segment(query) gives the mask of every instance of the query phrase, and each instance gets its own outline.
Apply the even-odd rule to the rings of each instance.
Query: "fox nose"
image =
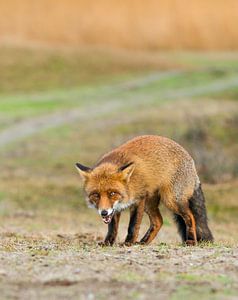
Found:
[[[108,215],[108,211],[106,210],[102,210],[101,212],[101,216],[104,217],[106,217]]]

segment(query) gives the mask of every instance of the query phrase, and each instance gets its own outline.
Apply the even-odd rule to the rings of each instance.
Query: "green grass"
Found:
[[[171,89],[181,89],[187,87],[200,86],[216,80],[218,80],[226,78],[231,78],[235,75],[237,75],[237,72],[232,69],[228,71],[225,71],[220,73],[215,70],[211,69],[206,69],[204,70],[197,70],[183,71],[183,73],[179,74],[168,79],[161,80],[159,83],[154,83],[152,86],[151,84],[148,88],[148,92],[154,89],[158,89],[161,91]]]
[[[225,91],[217,97],[213,94],[204,96],[188,97],[181,99],[162,98],[168,92],[173,91],[200,86],[225,78],[236,76],[237,56],[220,56],[223,62],[227,61],[230,67],[218,72],[213,69],[220,59],[218,54],[216,58],[201,54],[201,64],[198,63],[200,55],[196,54],[174,56],[173,65],[177,68],[179,64],[181,72],[170,77],[140,85],[123,86],[117,84],[125,79],[141,78],[150,71],[155,71],[159,68],[160,62],[153,67],[151,63],[146,64],[138,59],[132,60],[116,55],[102,58],[103,54],[93,53],[70,53],[59,53],[50,51],[16,50],[0,50],[3,55],[0,63],[14,79],[6,85],[7,77],[0,83],[5,85],[0,96],[0,129],[34,116],[47,114],[56,111],[70,109],[76,107],[87,112],[87,118],[44,131],[24,140],[19,141],[0,149],[1,156],[0,195],[4,216],[13,209],[28,210],[37,212],[46,210],[48,214],[65,210],[73,211],[81,210],[85,212],[86,208],[77,173],[74,167],[75,162],[79,161],[90,166],[104,153],[134,136],[142,134],[155,134],[167,136],[182,144],[195,158],[197,168],[203,182],[220,184],[214,187],[209,185],[205,186],[209,212],[209,216],[216,222],[234,222],[237,214],[237,205],[234,200],[237,196],[237,176],[238,172],[237,157],[238,134],[237,127],[238,112],[236,99],[226,97]],[[91,116],[91,107],[104,107],[114,102],[117,106],[110,112],[96,114]],[[51,78],[48,83],[44,76],[40,87],[33,78],[27,77],[34,70]],[[23,65],[26,70],[26,80],[30,80],[28,88],[25,85],[25,79],[20,76]],[[88,71],[91,75],[84,79],[80,77],[90,64]],[[70,88],[59,80],[68,76]],[[104,67],[106,78],[96,71]],[[165,217],[165,227],[170,227],[171,221]],[[177,63],[182,59],[186,60],[186,56],[189,62]],[[167,61],[169,61],[172,54],[168,54]],[[228,187],[222,182],[230,182]],[[207,61],[211,62],[206,70]],[[76,84],[76,77],[80,84]],[[234,64],[232,68],[231,59]]]
[[[223,70],[238,69],[238,56],[237,52],[209,52],[211,53],[205,52],[187,52],[185,51],[179,52],[174,51],[176,52],[172,52],[168,53],[168,52],[164,53],[164,57],[169,60],[173,63],[177,62],[176,63],[184,67],[190,68],[192,69],[197,67],[200,68],[205,68],[203,67],[217,69],[218,71]]]
[[[230,296],[232,300],[236,295],[236,289],[232,290],[228,288],[226,289],[217,290],[210,287],[209,285],[200,287],[200,285],[196,286],[197,285],[193,286],[191,284],[187,285],[181,284],[171,296],[171,300],[189,299],[191,298],[195,300],[206,299],[212,300],[229,299],[228,297]]]
[[[238,99],[238,87],[233,87],[226,91],[218,93],[220,94],[215,96],[216,99],[224,99],[233,100],[237,101]]]
[[[236,291],[233,285],[233,280],[229,276],[225,275],[211,275],[205,274],[203,275],[199,274],[199,275],[188,273],[184,273],[177,275],[178,287],[171,297],[174,300],[183,298],[202,299],[223,299],[223,297],[232,296],[236,296]]]
[[[149,60],[149,54],[142,61],[138,55],[131,56],[115,52],[106,53],[102,51],[83,50],[77,51],[65,51],[25,49],[19,48],[8,48],[0,47],[0,65],[1,69],[0,80],[0,129],[6,128],[11,124],[23,119],[56,111],[76,107],[102,101],[102,105],[106,105],[107,101],[122,101],[129,102],[133,99],[142,99],[146,101],[163,102],[164,93],[190,87],[201,86],[217,80],[231,78],[237,75],[237,56],[231,56],[217,55],[214,60],[209,55],[199,54],[170,54],[160,54],[162,59]],[[152,71],[160,71],[166,68],[169,69],[173,68],[182,72],[166,78],[140,86],[133,86],[129,88],[118,88],[117,83],[142,77]],[[223,62],[224,66],[217,70],[215,65],[219,62]],[[229,64],[232,60],[230,68],[225,68],[225,63]],[[190,60],[189,64],[185,61],[181,63],[182,58]],[[173,57],[173,64],[168,63]],[[210,68],[206,67],[211,62]],[[190,65],[195,66],[191,70]]]
[[[123,283],[124,282],[135,283],[142,282],[146,280],[146,278],[140,274],[137,273],[137,272],[129,270],[123,270],[119,271],[117,275],[113,278],[118,281]]]
[[[177,279],[180,280],[187,282],[194,282],[198,283],[207,282],[217,282],[225,286],[230,285],[233,283],[233,280],[226,275],[207,275],[209,274],[201,275],[202,274],[196,275],[198,274],[180,273],[182,274],[177,275]]]
[[[15,281],[20,283],[41,273],[43,279],[53,272],[57,277],[61,266],[63,282],[66,270],[70,279],[78,276],[84,280],[84,270],[89,271],[86,281],[92,278],[92,285],[103,283],[94,278],[108,278],[108,291],[127,286],[129,293],[122,292],[124,299],[140,299],[148,294],[147,288],[159,290],[157,295],[167,292],[170,299],[231,299],[236,296],[237,286],[234,276],[235,272],[230,261],[234,260],[238,229],[237,224],[238,168],[237,161],[238,129],[237,88],[219,93],[208,93],[194,97],[170,98],[165,95],[171,91],[175,94],[181,90],[190,89],[237,76],[238,55],[181,54],[161,54],[166,63],[156,59],[143,61],[135,57],[91,52],[59,52],[51,50],[0,49],[0,65],[3,71],[0,76],[0,130],[27,119],[54,112],[77,108],[86,112],[86,118],[43,131],[0,149],[0,214],[2,226],[0,246],[5,264],[1,269],[11,270],[13,264],[22,272]],[[91,167],[101,155],[134,136],[142,134],[156,134],[170,137],[182,144],[193,156],[203,184],[211,229],[215,238],[215,244],[204,243],[191,249],[174,240],[177,236],[175,225],[168,210],[162,206],[164,224],[155,243],[147,247],[135,246],[129,249],[117,246],[101,248],[97,244],[106,232],[96,211],[87,209],[78,174],[73,164],[78,161]],[[182,71],[173,76],[141,84],[125,85],[120,83],[142,78],[151,72],[170,68]],[[123,239],[127,229],[128,216],[124,213],[120,225],[119,240]],[[94,108],[116,104],[112,111],[92,114]],[[141,235],[149,226],[146,217],[141,227]],[[103,299],[105,295],[99,290],[96,296]],[[80,270],[78,274],[74,274],[75,264]],[[11,277],[0,275],[3,280]],[[92,257],[97,264],[91,264]],[[6,259],[12,264],[7,266]]]
[[[89,49],[73,50],[36,49],[24,48],[18,48],[0,47],[0,66],[1,70],[0,79],[0,92],[5,93],[30,92],[43,91],[61,88],[66,89],[70,89],[73,87],[78,87],[91,85],[109,81],[113,79],[130,76],[147,70],[147,71],[155,68],[151,62],[148,66],[138,58],[132,59],[126,55],[115,52],[107,52],[99,50],[95,51]]]
[[[123,119],[128,116],[119,117],[120,110],[112,114],[106,114],[93,120],[93,125],[86,122],[76,122],[70,125],[66,125],[38,134],[30,139],[20,142],[17,147],[9,146],[6,151],[2,151],[1,161],[5,176],[2,180],[2,187],[22,208],[31,207],[36,209],[45,205],[76,205],[79,194],[77,179],[77,173],[74,167],[75,162],[79,161],[85,164],[93,165],[100,155],[133,136],[146,133],[163,135],[171,137],[186,147],[195,158],[200,175],[208,181],[221,181],[223,175],[235,178],[236,154],[237,135],[234,134],[237,129],[233,128],[232,121],[228,128],[227,123],[236,113],[232,111],[232,105],[228,118],[221,107],[216,114],[204,119],[203,115],[192,119],[188,122],[187,113],[196,113],[203,100],[195,100],[194,102],[186,101],[177,101],[177,111],[171,112],[170,106],[164,106],[159,103],[152,108],[143,109],[139,106],[130,113],[123,126]],[[223,206],[220,207],[222,199],[220,190],[208,192],[208,197],[212,214],[216,217],[222,217]],[[233,204],[224,209],[224,217],[236,212],[236,206]],[[218,141],[224,152],[215,152]],[[231,192],[232,198],[236,197],[236,186]],[[217,168],[217,159],[225,162]],[[102,127],[96,125],[103,118]],[[104,122],[112,123],[110,126],[103,126]],[[229,163],[225,156],[229,153]],[[207,163],[204,169],[204,159]],[[119,119],[119,123],[112,124]],[[219,199],[219,206],[215,203]],[[210,103],[205,99],[206,105]],[[8,190],[10,184],[12,189]],[[201,152],[197,152],[199,148]]]
[[[78,50],[63,50],[27,48],[22,48],[0,47],[0,66],[1,70],[0,79],[0,93],[11,93],[44,91],[48,91],[60,88],[69,89],[76,87],[87,86],[107,82],[111,82],[119,78],[125,78],[153,70],[176,69],[191,69],[211,68],[210,72],[214,73],[218,76],[225,72],[237,71],[238,67],[238,57],[236,53],[217,53],[213,54],[199,53],[182,53],[176,52],[156,53],[132,53],[128,52],[94,49],[87,48]]]
[[[209,202],[209,209],[211,216],[215,219],[225,222],[229,223],[231,221],[236,219],[238,211],[238,207],[236,199],[237,199],[238,191],[237,185],[231,184],[228,183],[221,186],[217,186],[216,188],[212,187],[208,188],[206,193],[207,199],[208,204]]]

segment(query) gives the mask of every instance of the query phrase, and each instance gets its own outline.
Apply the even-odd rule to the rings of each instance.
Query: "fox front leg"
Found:
[[[116,239],[118,231],[118,227],[120,218],[120,213],[115,213],[115,214],[112,219],[112,220],[108,226],[108,231],[105,239],[103,243],[102,243],[99,245],[106,246],[112,246],[114,243]]]
[[[146,201],[142,200],[137,204],[133,205],[130,209],[130,219],[129,223],[128,232],[127,236],[125,240],[125,245],[127,245],[129,246],[137,242],[138,234],[139,236],[139,231],[143,216],[144,210],[145,202]]]
[[[150,226],[148,230],[140,242],[142,244],[148,244],[155,238],[161,227],[163,223],[163,219],[160,213],[160,211],[158,207],[160,201],[160,197],[156,195],[153,197],[148,199],[147,203],[146,204],[145,210],[149,217],[150,221]]]

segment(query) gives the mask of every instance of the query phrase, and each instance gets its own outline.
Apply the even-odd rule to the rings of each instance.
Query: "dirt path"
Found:
[[[163,92],[157,91],[154,93],[146,94],[142,92],[138,95],[133,95],[133,92],[139,87],[144,86],[162,79],[173,76],[179,76],[179,72],[176,71],[172,72],[167,72],[164,74],[156,74],[148,75],[146,78],[133,81],[132,82],[110,87],[107,87],[104,97],[104,101],[100,100],[101,95],[100,94],[95,97],[95,104],[83,107],[79,109],[77,107],[69,110],[56,112],[48,115],[37,117],[20,122],[0,132],[0,148],[10,143],[26,137],[30,136],[43,130],[55,127],[72,122],[79,119],[84,121],[107,113],[114,112],[121,109],[143,103],[151,104],[156,100],[154,99],[171,100],[180,99],[184,97],[191,97],[201,95],[208,93],[216,93],[234,87],[238,85],[238,77],[229,78],[221,80],[215,80],[217,81],[205,85],[185,88],[180,88]],[[123,92],[127,91],[131,90],[129,98],[128,95],[124,98]]]
[[[1,247],[5,250],[0,252],[1,265],[0,270],[0,289],[2,299],[116,299],[186,299],[232,299],[237,299],[238,289],[237,275],[238,271],[238,249],[224,246],[185,247],[173,244],[160,244],[148,246],[119,247],[119,246],[103,248],[99,247],[93,237],[89,235],[70,235],[63,237],[27,237],[21,238],[1,236]]]

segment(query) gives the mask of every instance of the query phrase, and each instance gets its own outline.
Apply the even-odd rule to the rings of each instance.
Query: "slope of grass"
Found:
[[[0,47],[0,66],[1,70],[0,79],[0,94],[13,93],[35,93],[41,91],[48,91],[56,89],[61,89],[68,90],[73,88],[98,84],[106,82],[109,83],[121,78],[131,77],[147,71],[159,69],[165,69],[173,67],[176,63],[171,64],[168,59],[160,58],[159,56],[152,59],[149,54],[132,54],[125,52],[85,48],[80,50],[39,48],[3,47]]]
[[[0,75],[0,130],[24,119],[53,112],[59,110],[69,109],[75,107],[86,107],[91,104],[101,101],[102,105],[106,105],[107,101],[126,102],[137,99],[144,101],[155,101],[169,100],[170,91],[176,97],[176,91],[180,92],[187,89],[199,88],[223,80],[235,79],[237,75],[237,59],[235,55],[231,56],[217,55],[215,59],[211,59],[209,55],[187,54],[190,59],[186,61],[186,56],[181,55],[163,54],[163,53],[150,57],[150,54],[135,54],[127,53],[86,50],[78,51],[46,50],[0,48],[0,64],[2,71]],[[160,77],[163,69],[177,69],[168,74]],[[235,86],[230,92],[226,92],[229,98],[233,90],[232,99],[235,99]],[[223,62],[223,66],[217,69],[216,65]],[[206,68],[207,62],[210,62],[210,67]],[[226,62],[230,67],[225,66]]]

